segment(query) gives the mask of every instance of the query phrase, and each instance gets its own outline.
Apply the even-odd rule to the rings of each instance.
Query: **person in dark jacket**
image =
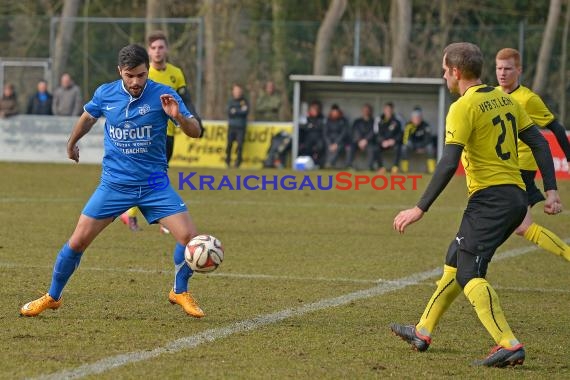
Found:
[[[324,126],[324,135],[326,150],[326,160],[325,167],[334,167],[340,154],[344,153],[349,142],[349,125],[347,120],[344,116],[342,111],[337,104],[333,104],[330,111]]]
[[[19,114],[18,113],[18,107],[17,98],[14,85],[10,83],[6,83],[3,87],[3,93],[0,99],[0,118],[5,118]]]
[[[395,149],[395,157],[391,172],[394,174],[398,172],[401,152],[402,134],[403,136],[402,125],[395,115],[393,103],[389,102],[384,104],[383,112],[378,123],[378,130],[377,143],[379,148],[377,153],[378,155],[378,173],[382,175],[386,173],[386,168],[384,167],[383,154],[386,150]]]
[[[26,114],[45,115],[53,115],[52,110],[52,102],[53,98],[51,94],[47,91],[47,82],[44,80],[40,80],[37,85],[37,92],[30,97],[28,103],[27,110]]]
[[[249,105],[247,100],[243,94],[243,89],[239,84],[234,84],[232,88],[232,98],[229,100],[227,108],[228,116],[228,136],[226,150],[226,164],[229,168],[231,164],[231,153],[234,140],[237,144],[237,157],[234,165],[237,169],[241,165],[242,159],[243,144],[245,138],[247,122],[247,118],[249,110]]]
[[[406,174],[409,170],[409,155],[414,152],[426,154],[426,166],[428,174],[432,174],[435,168],[435,152],[430,125],[424,120],[421,108],[417,105],[412,112],[410,121],[405,125],[402,146],[402,159],[401,163],[402,171]]]
[[[347,154],[347,166],[352,167],[355,154],[359,152],[362,152],[366,154],[366,165],[370,170],[374,170],[374,136],[375,138],[374,129],[373,107],[369,104],[365,104],[362,108],[362,116],[358,118],[354,121],[352,126],[351,143],[350,149]]]
[[[298,152],[299,156],[310,156],[318,166],[323,166],[324,154],[324,138],[323,134],[325,119],[322,113],[322,106],[321,102],[317,100],[313,100],[309,105],[306,120],[307,121],[299,126],[299,148]]]

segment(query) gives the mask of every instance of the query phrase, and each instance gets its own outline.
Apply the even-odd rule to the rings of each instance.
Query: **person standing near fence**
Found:
[[[47,82],[44,80],[40,80],[37,84],[37,92],[30,96],[28,103],[27,110],[27,114],[42,115],[52,115],[52,106],[53,98],[52,94],[48,92],[47,87]]]
[[[61,76],[60,85],[54,92],[53,96],[52,111],[53,115],[62,116],[80,116],[83,110],[83,102],[80,88],[74,82],[70,74],[65,73]]]
[[[243,89],[239,84],[235,83],[232,87],[232,96],[228,103],[227,109],[228,115],[228,136],[226,150],[226,164],[229,168],[231,164],[231,157],[233,142],[236,142],[237,146],[237,156],[234,164],[235,168],[239,168],[242,162],[243,143],[245,139],[247,123],[247,118],[249,111],[249,104],[243,93]]]

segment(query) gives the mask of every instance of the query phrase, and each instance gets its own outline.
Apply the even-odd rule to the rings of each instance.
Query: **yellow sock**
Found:
[[[474,278],[468,282],[464,289],[464,293],[474,308],[480,320],[484,326],[491,335],[497,344],[507,348],[511,348],[519,343],[508,324],[499,302],[498,296],[489,283],[484,278]]]
[[[138,209],[137,207],[133,207],[128,210],[127,211],[127,215],[130,217],[136,217],[138,213]]]
[[[565,242],[552,232],[545,228],[535,223],[532,223],[525,232],[524,237],[528,240],[534,243],[543,249],[556,255],[561,256],[570,262],[570,247]]]
[[[403,173],[407,173],[409,170],[409,161],[407,160],[401,160],[401,164],[400,162],[401,168]]]
[[[456,268],[445,265],[444,268],[444,272],[441,278],[437,283],[437,288],[428,303],[416,328],[421,335],[430,336],[443,314],[461,292],[461,288],[457,283],[455,278],[457,270]]]
[[[427,159],[427,170],[429,174],[433,174],[435,170],[436,162],[436,160],[434,159]]]

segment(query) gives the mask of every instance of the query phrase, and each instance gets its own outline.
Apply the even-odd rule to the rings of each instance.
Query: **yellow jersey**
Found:
[[[544,128],[553,121],[554,121],[555,117],[537,94],[525,86],[520,85],[515,89],[510,94],[524,109],[536,126]],[[538,168],[530,147],[523,142],[519,140],[518,144],[519,162],[519,167],[524,170],[536,171]],[[499,85],[498,89],[502,89]]]
[[[166,63],[166,68],[163,70],[157,70],[151,65],[149,69],[149,79],[154,81],[168,86],[174,89],[175,91],[182,87],[185,87],[186,85],[185,79],[181,69],[169,63]],[[169,119],[167,129],[167,136],[174,136],[175,124]]]
[[[533,122],[519,104],[509,95],[495,88],[482,84],[471,87],[455,102],[451,105],[446,120],[446,144],[455,144],[463,146],[462,161],[466,174],[466,178],[469,196],[477,191],[492,186],[510,184],[518,186],[524,190],[525,186],[520,175],[517,151],[518,133],[532,126]]]

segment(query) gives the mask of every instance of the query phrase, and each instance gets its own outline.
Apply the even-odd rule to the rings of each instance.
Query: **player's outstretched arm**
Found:
[[[519,133],[519,138],[531,148],[534,157],[543,177],[544,189],[547,195],[544,207],[545,214],[556,214],[562,212],[562,206],[557,191],[557,186],[553,161],[551,153],[547,142],[536,126],[532,126]]]
[[[91,130],[97,119],[93,117],[87,112],[83,112],[79,119],[75,125],[70,136],[68,140],[67,147],[67,151],[68,157],[78,163],[79,161],[79,149],[77,145],[78,141]]]
[[[447,185],[453,176],[457,168],[463,149],[463,145],[451,144],[446,144],[443,151],[443,154],[436,168],[432,179],[417,205],[413,208],[402,211],[395,217],[393,224],[394,229],[403,234],[408,225],[412,224],[419,220],[437,198]]]
[[[190,137],[197,138],[201,136],[202,132],[200,124],[195,118],[188,118],[182,115],[179,110],[179,105],[177,100],[171,95],[167,94],[164,94],[160,96],[162,107],[166,114],[176,121],[184,133]]]

